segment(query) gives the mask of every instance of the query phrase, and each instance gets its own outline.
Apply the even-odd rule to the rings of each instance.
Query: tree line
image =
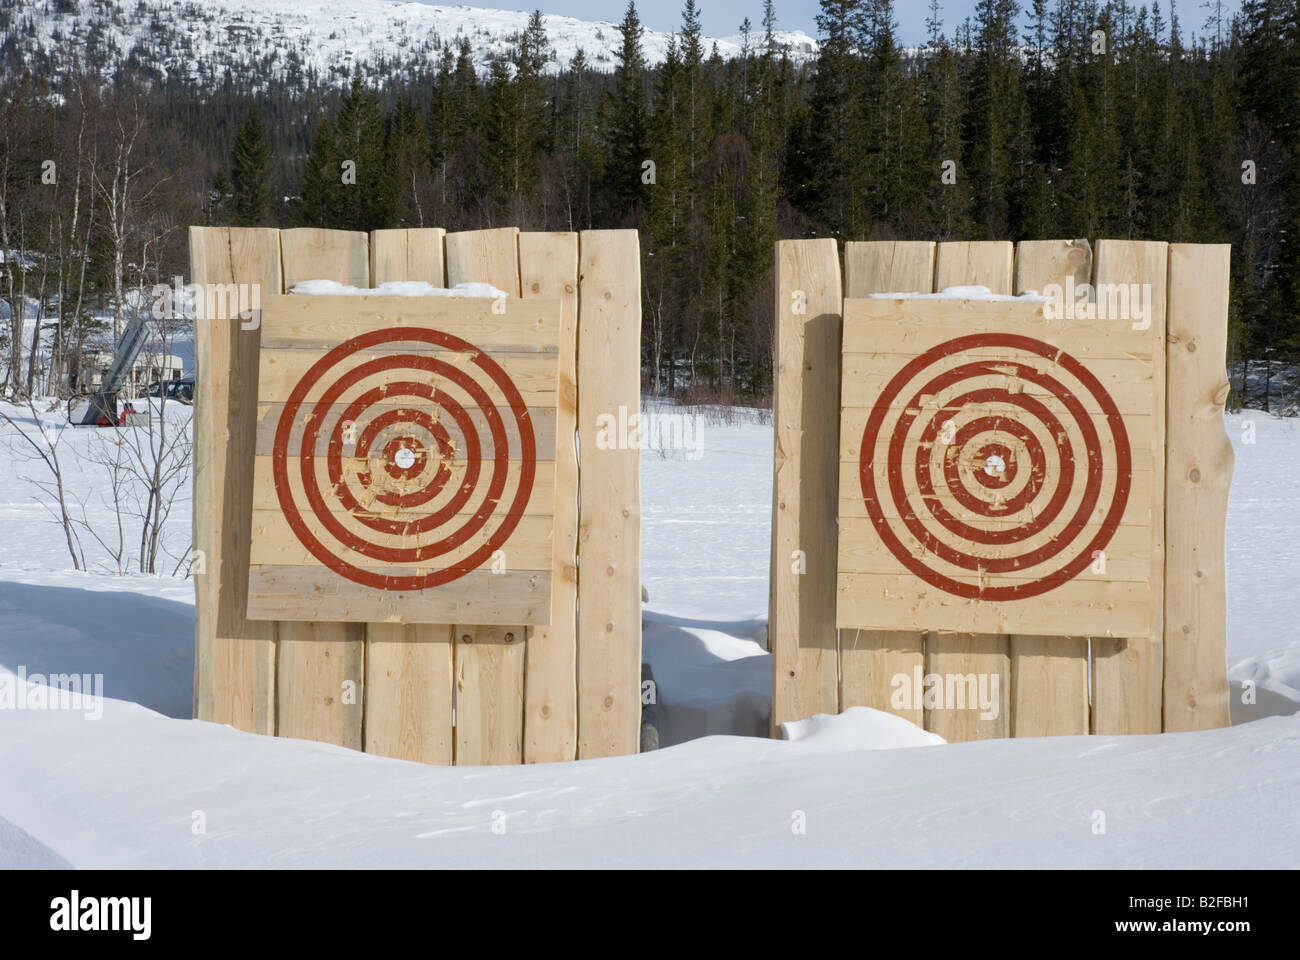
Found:
[[[948,26],[932,0],[925,45],[901,47],[892,0],[821,0],[816,61],[796,63],[774,38],[777,10],[769,0],[741,25],[743,55],[726,60],[704,40],[696,0],[688,0],[663,64],[648,65],[635,3],[624,12],[613,73],[593,71],[583,51],[556,65],[540,13],[485,70],[476,69],[468,39],[442,44],[439,56],[394,82],[334,86],[307,73],[291,84],[230,76],[218,89],[194,90],[133,64],[106,87],[87,76],[65,83],[58,99],[30,75],[6,81],[0,108],[17,114],[0,137],[0,247],[11,250],[14,229],[48,262],[49,309],[62,339],[82,335],[87,302],[120,314],[133,282],[185,272],[184,223],[376,228],[442,226],[452,230],[511,225],[542,231],[629,226],[643,237],[644,386],[659,395],[765,402],[772,379],[772,244],[778,237],[831,236],[841,239],[1020,239],[1121,237],[1233,244],[1230,354],[1241,401],[1276,407],[1275,374],[1300,360],[1300,0],[1245,0],[1240,13],[1226,18],[1217,4],[1197,28],[1181,23],[1174,3],[1136,6],[1124,0],[981,0],[972,19]],[[42,194],[31,163],[61,155],[58,189]],[[23,271],[6,258],[3,293],[9,301]]]

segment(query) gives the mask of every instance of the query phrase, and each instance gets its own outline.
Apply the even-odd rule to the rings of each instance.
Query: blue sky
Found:
[[[541,9],[545,13],[563,14],[589,20],[620,20],[626,0],[480,0],[461,0],[474,5],[504,9]],[[756,27],[762,16],[762,0],[697,0],[701,7],[704,30],[709,35],[727,35],[737,32],[739,24],[747,15]],[[925,39],[925,20],[928,14],[928,0],[895,0],[895,11],[899,26],[899,40],[905,44],[917,44]],[[776,0],[777,26],[787,29],[802,29],[811,35],[816,35],[817,0]],[[678,27],[683,0],[638,0],[637,7],[645,26],[667,32]],[[940,4],[945,33],[950,35],[953,27],[975,11],[977,0],[947,0]],[[1192,30],[1199,32],[1206,15],[1199,0],[1182,0],[1177,4],[1185,35]],[[1239,6],[1239,0],[1226,0],[1225,9],[1235,11]],[[1167,17],[1170,0],[1161,0],[1162,9]],[[1139,7],[1149,0],[1133,0]]]

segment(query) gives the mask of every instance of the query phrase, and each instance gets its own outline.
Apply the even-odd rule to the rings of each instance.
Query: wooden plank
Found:
[[[1000,631],[982,636],[967,634],[927,634],[927,672],[932,672],[931,660],[944,666],[945,670],[963,674],[979,669],[996,674],[998,687],[1008,706],[996,719],[971,721],[970,713],[947,711],[937,718],[926,710],[927,729],[937,729],[948,740],[1010,735],[1009,703],[1010,683],[1009,662],[1010,646],[1008,637]],[[1014,246],[1010,242],[994,241],[961,242],[954,241],[937,244],[934,289],[940,291],[952,286],[981,285],[996,294],[1010,294],[1013,288]],[[943,313],[939,311],[927,315],[932,318]],[[955,734],[949,737],[945,729]]]
[[[1225,376],[1230,246],[1174,244],[1169,247],[1168,410],[1166,529],[1167,545],[1164,639],[1164,730],[1171,731],[1217,728],[1229,725],[1226,637],[1225,520],[1235,457],[1221,419],[1230,384]]]
[[[339,575],[325,567],[262,565],[250,569],[249,579],[253,592],[248,608],[251,618],[336,621],[340,627],[343,622],[407,622],[407,618],[430,616],[420,608],[429,601],[422,593],[358,586],[348,591],[338,590]],[[454,611],[469,622],[490,623],[543,622],[550,614],[550,568],[522,576],[503,576],[477,569],[442,587],[437,609]],[[378,568],[366,568],[373,573],[386,572]]]
[[[447,282],[449,286],[470,282],[486,282],[514,297],[520,297],[520,279],[518,245],[519,228],[510,227],[449,233],[445,239]]]
[[[454,756],[456,765],[516,764],[522,762],[524,657],[524,637],[518,628],[456,625],[454,646],[456,711]]]
[[[1159,638],[1094,638],[1090,640],[1092,679],[1092,700],[1091,733],[1099,735],[1159,733],[1162,727],[1161,706],[1162,671],[1157,668],[1162,659],[1162,644]]]
[[[278,701],[278,735],[327,742],[358,750],[362,749],[362,722],[365,692],[363,626],[359,624],[298,622],[284,622],[279,625],[279,661],[277,673]]]
[[[1088,690],[1089,640],[1084,638],[1016,634],[1010,637],[1011,701],[1011,736],[1016,737],[1088,734],[1090,721]]]
[[[245,613],[249,548],[253,442],[256,407],[255,369],[259,340],[257,318],[241,319],[226,298],[204,296],[197,308],[195,335],[197,397],[195,406],[194,545],[200,559],[196,567],[195,717],[269,735],[275,732],[275,689],[276,637],[274,625],[249,621]],[[193,227],[190,231],[191,281],[204,286],[249,284],[247,302],[252,305],[254,287],[260,299],[282,289],[278,232],[274,229]]]
[[[551,300],[507,300],[503,305],[484,297],[416,297],[368,295],[365,300],[367,314],[382,316],[389,327],[428,326],[432,310],[454,310],[463,336],[475,343],[494,343],[502,353],[554,352],[559,313]],[[262,304],[270,329],[263,332],[261,344],[267,349],[331,346],[370,330],[373,324],[357,315],[353,298],[327,295],[291,294],[267,297]],[[403,348],[405,352],[419,352],[419,346]],[[437,348],[430,344],[424,348],[433,353]]]
[[[778,241],[775,247],[776,310],[773,509],[769,617],[769,648],[772,652],[772,729],[775,736],[781,723],[839,710],[835,588],[838,419],[840,388],[839,362],[842,294],[838,249],[833,239]]]
[[[1164,524],[1152,524],[1153,541],[1149,550],[1159,591],[1150,606],[1149,626],[1126,637],[1108,638],[1092,636],[1093,686],[1093,732],[1136,734],[1160,732],[1161,724],[1160,694],[1163,674],[1162,605],[1158,599],[1164,595]],[[1094,286],[1129,284],[1148,285],[1154,363],[1151,371],[1155,388],[1162,397],[1166,394],[1164,351],[1166,338],[1168,245],[1163,242],[1098,240],[1094,252]],[[1145,465],[1157,478],[1165,475],[1165,414],[1151,426],[1149,451]],[[1149,507],[1152,516],[1164,517],[1165,483],[1151,484]],[[1134,459],[1135,471],[1145,466]],[[1156,703],[1147,702],[1154,692]],[[1164,411],[1170,410],[1166,396]]]
[[[871,242],[849,242],[845,244],[844,263],[844,297],[866,297],[872,294],[896,292],[931,293],[933,284],[935,266],[936,244],[931,241],[875,241]]]
[[[920,631],[887,631],[845,630],[840,633],[840,676],[839,709],[860,705],[897,713],[919,726],[923,723],[922,703],[895,698],[895,677],[912,678],[924,665],[924,633]],[[929,294],[933,284],[936,248],[935,242],[884,241],[880,242],[850,242],[845,245],[844,297],[863,298],[872,294],[906,291]],[[850,404],[855,397],[870,405],[885,384],[866,382],[847,354],[842,359],[841,403]],[[842,470],[839,490],[853,489],[845,485]]]
[[[1013,287],[1014,245],[1009,241],[948,241],[937,244],[934,290],[940,291],[953,286],[985,286],[994,294],[1011,294]]]
[[[452,764],[454,756],[454,626],[450,623],[398,625],[369,622],[365,630],[369,693],[366,699],[365,751],[382,755],[439,764]],[[371,282],[376,285],[397,281],[424,281],[439,287],[446,285],[443,228],[418,229],[374,231],[371,235]],[[304,329],[305,337],[319,334],[309,327]],[[280,411],[271,409],[268,413],[277,421]],[[346,315],[335,322],[348,323]],[[447,619],[453,621],[465,611]],[[259,435],[259,453],[263,444]]]
[[[597,440],[602,418],[638,415],[640,396],[641,288],[638,235],[635,230],[582,231],[580,242],[578,355],[578,447],[581,457],[579,475],[578,693],[579,711],[578,756],[584,758],[637,753],[640,737],[641,624],[640,585],[641,490],[639,449],[602,449]]]
[[[512,627],[496,630],[485,627],[455,627],[456,698],[457,696],[456,763],[472,764],[499,762],[522,763],[523,679],[527,631],[522,617]],[[487,282],[516,299],[520,295],[519,230],[515,227],[450,233],[444,238],[448,287],[470,282]],[[559,343],[559,309],[547,318],[555,325],[547,327],[548,345]],[[518,736],[497,725],[517,715]],[[503,623],[498,620],[464,618],[460,623]],[[517,703],[497,702],[517,689]],[[503,712],[494,718],[478,712],[492,708]],[[501,743],[483,742],[483,736],[505,737]],[[532,306],[516,301],[506,305],[528,310]],[[507,651],[501,638],[508,634],[512,640]],[[552,584],[549,572],[545,580],[548,591]],[[546,622],[530,616],[526,623]],[[481,642],[473,642],[477,634],[482,636]],[[548,603],[545,619],[549,620],[550,610]]]
[[[366,626],[365,752],[431,764],[451,764],[453,759],[453,653],[451,626],[403,625],[372,623]]]
[[[397,281],[424,281],[436,287],[445,286],[444,247],[445,230],[441,228],[411,228],[372,231],[370,235],[370,282],[372,286]]]
[[[559,390],[554,420],[554,468],[550,502],[554,511],[551,626],[528,628],[526,646],[523,762],[529,763],[574,760],[577,752],[577,606],[578,468],[576,438],[578,393],[577,370],[578,282],[579,243],[577,233],[520,233],[518,240],[522,298],[558,300],[561,305]]]
[[[1064,638],[1027,634],[1012,634],[1010,640],[1012,690],[1011,705],[1011,735],[1015,737],[1087,734],[1090,726],[1089,681],[1089,642],[1086,637]],[[1020,241],[1016,249],[1014,293],[1043,292],[1051,285],[1089,284],[1092,274],[1092,249],[1087,240]],[[1132,382],[1127,376],[1118,383],[1103,383],[1114,398],[1120,387]],[[1098,374],[1096,360],[1089,367]],[[1123,409],[1125,400],[1116,398]]]
[[[279,596],[269,591],[262,599],[270,605],[282,599],[283,605],[312,604],[318,623],[280,621],[277,628],[281,642],[277,658],[278,734],[319,740],[361,749],[364,689],[358,689],[355,704],[340,707],[337,697],[343,678],[354,679],[364,687],[364,625],[328,620],[321,598],[301,590],[290,590]],[[369,239],[366,233],[301,228],[281,232],[281,250],[285,290],[300,280],[325,279],[360,287],[369,287]],[[265,612],[250,606],[249,615]]]
[[[280,231],[281,250],[284,274],[283,290],[287,291],[297,283],[317,279],[328,280],[361,288],[369,287],[369,237],[367,233],[313,228],[295,228]]]
[[[925,727],[950,742],[1005,737],[1010,733],[1010,666],[1008,652],[1008,639],[1005,635],[950,633],[929,633],[926,640],[926,676],[935,678],[933,699],[925,710]]]

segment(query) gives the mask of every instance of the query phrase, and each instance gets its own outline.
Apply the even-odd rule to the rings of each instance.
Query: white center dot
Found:
[[[990,476],[1000,476],[1005,470],[1005,462],[1001,456],[995,454],[988,457],[983,471]]]
[[[403,447],[396,452],[394,459],[397,466],[402,469],[409,469],[415,464],[416,457],[413,451],[408,448]]]

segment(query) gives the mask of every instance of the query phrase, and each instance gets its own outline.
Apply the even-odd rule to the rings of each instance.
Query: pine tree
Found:
[[[236,135],[231,159],[230,188],[231,194],[227,208],[231,226],[265,226],[272,222],[271,190],[268,183],[270,154],[265,125],[260,111],[255,105],[240,123]]]
[[[615,86],[611,108],[609,135],[610,164],[606,172],[613,194],[623,211],[637,208],[644,199],[643,164],[647,159],[647,117],[645,97],[645,62],[641,39],[643,31],[633,0],[629,0],[624,18],[619,27],[621,40],[614,77]]]

